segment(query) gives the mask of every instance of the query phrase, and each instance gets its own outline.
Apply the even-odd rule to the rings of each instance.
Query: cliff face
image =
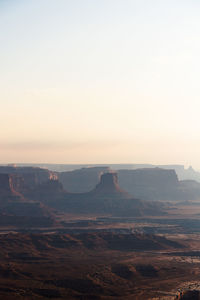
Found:
[[[9,176],[13,175],[12,183],[15,190],[16,191],[22,193],[26,190],[28,189],[32,189],[38,185],[50,179],[56,179],[58,175],[54,172],[44,169],[32,167],[20,167],[4,166],[0,166],[0,174],[8,174]]]
[[[119,198],[124,199],[131,198],[131,196],[125,191],[121,189],[118,183],[118,177],[117,173],[109,172],[111,173],[106,173],[101,175],[100,180],[100,182],[96,185],[95,189],[91,192],[93,196],[93,197],[102,198],[107,198],[112,199]]]
[[[36,187],[35,188],[30,190],[30,189],[25,193],[26,197],[33,200],[40,201],[48,205],[51,205],[51,203],[56,203],[64,197],[64,195],[67,195],[67,193],[63,188],[62,183],[61,183],[57,180],[50,179],[45,182],[40,184]]]
[[[0,197],[7,190],[11,189],[13,194],[36,200],[41,200],[46,203],[55,201],[66,196],[66,190],[70,193],[79,193],[79,197],[86,197],[81,195],[88,192],[95,199],[101,196],[101,199],[106,198],[136,198],[144,200],[191,200],[200,198],[200,183],[193,181],[179,181],[174,170],[170,170],[157,168],[153,168],[130,170],[120,170],[116,173],[111,173],[110,169],[106,167],[85,168],[70,172],[56,173],[45,169],[29,167],[0,167],[0,175],[4,176],[0,181],[0,185],[2,184],[4,191],[2,189]],[[9,181],[5,178],[6,174],[1,174],[2,170],[13,172],[9,175]]]
[[[20,193],[14,188],[17,187],[20,191],[24,183],[23,178],[17,174],[0,174],[0,218],[4,218],[4,225],[14,224],[16,218],[21,217],[26,217],[27,222],[30,223],[32,218],[40,218],[44,218],[44,223],[46,218],[50,218],[52,214],[50,212],[46,207],[37,201],[31,201],[27,199]],[[40,219],[40,224],[42,220]]]
[[[65,172],[72,183],[65,182],[71,186],[74,184],[74,188],[80,185],[82,189],[91,189],[87,192],[72,193],[64,189],[62,183],[57,178],[57,174],[38,168],[19,168],[9,167],[10,174],[5,174],[1,173],[2,169],[0,166],[0,214],[5,213],[17,215],[45,215],[45,207],[38,205],[39,201],[48,206],[71,213],[76,213],[105,215],[130,216],[155,215],[162,214],[162,209],[161,205],[150,202],[154,200],[191,200],[200,198],[200,184],[194,181],[179,181],[174,170],[165,170],[160,168],[129,170],[120,170],[116,173],[110,171],[105,173],[103,172],[109,168],[90,168],[78,170],[71,172]],[[63,178],[63,174],[59,175]]]
[[[106,173],[101,175],[100,181],[97,185],[91,192],[85,193],[80,193],[74,194],[70,193],[66,193],[62,195],[59,200],[50,202],[52,206],[59,210],[65,211],[69,213],[84,214],[106,215],[121,216],[130,216],[153,215],[162,214],[162,210],[159,204],[155,204],[153,205],[134,198],[120,188],[118,184],[118,178],[116,173]]]
[[[68,191],[72,193],[82,193],[90,191],[94,188],[99,181],[99,179],[102,173],[109,172],[110,169],[107,167],[93,167],[91,168],[83,168],[81,169],[68,172],[64,172],[58,173],[58,178],[61,183],[62,183],[64,188]]]
[[[69,192],[78,193],[93,191],[96,185],[96,191],[101,192],[101,187],[103,183],[103,190],[108,192],[112,190],[115,194],[115,190],[119,192],[125,190],[123,197],[127,198],[127,193],[136,198],[147,200],[173,200],[190,199],[187,197],[196,197],[197,192],[192,196],[191,189],[189,194],[186,189],[182,187],[174,170],[157,168],[151,168],[128,170],[118,170],[117,173],[119,180],[119,186],[116,180],[116,174],[113,178],[112,189],[111,184],[106,187],[106,181],[109,183],[109,176],[111,180],[111,175],[108,175],[104,182],[104,177],[102,177],[102,181],[98,184],[101,174],[110,172],[110,169],[106,167],[97,167],[93,168],[86,168],[69,172],[65,172],[58,174],[59,179],[63,184],[64,188]]]
[[[7,194],[11,193],[10,178],[8,174],[0,174],[0,192],[3,193],[7,193]]]
[[[196,171],[190,166],[189,168],[185,168],[184,165],[161,165],[160,168],[169,169],[174,169],[180,181],[181,180],[195,180],[199,182],[200,182],[200,172]]]
[[[14,179],[12,175],[6,174],[0,174],[0,202],[12,201],[13,199],[18,200],[18,201],[23,199],[23,196],[14,189]]]
[[[138,198],[146,200],[172,200],[181,199],[182,195],[179,190],[179,182],[176,174],[174,170],[166,170],[158,168],[149,168],[147,169],[125,170],[119,170],[118,173],[120,186],[131,194]]]
[[[161,188],[166,187],[168,188],[177,187],[179,183],[178,178],[174,170],[166,170],[158,168],[147,168],[147,169],[125,170],[120,170],[118,171],[119,181],[121,186],[126,185],[130,190],[130,185],[134,184],[135,185],[142,185],[148,187],[159,187]]]

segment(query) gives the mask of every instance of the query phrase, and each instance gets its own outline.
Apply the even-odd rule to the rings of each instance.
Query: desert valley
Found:
[[[0,298],[5,299],[197,299],[199,289],[200,267],[200,182],[191,179],[191,169],[188,175],[188,179],[180,180],[175,170],[160,167],[138,168],[116,169],[120,166],[87,166],[65,171],[55,171],[56,165],[52,165],[49,169],[33,166],[0,166],[0,173],[0,279]],[[191,297],[183,294],[188,292],[193,293]],[[199,174],[193,170],[193,176]]]

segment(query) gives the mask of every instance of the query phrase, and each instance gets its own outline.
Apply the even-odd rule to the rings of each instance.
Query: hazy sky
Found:
[[[200,2],[196,0],[43,0],[0,0],[0,99],[1,103],[0,116],[0,163],[23,162],[93,163],[179,163],[200,168]]]

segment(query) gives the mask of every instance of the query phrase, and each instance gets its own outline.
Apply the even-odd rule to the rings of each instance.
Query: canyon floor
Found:
[[[174,299],[180,290],[191,289],[200,289],[200,206],[184,204],[171,208],[166,216],[133,218],[115,218],[108,216],[78,216],[62,214],[57,216],[58,226],[46,228],[0,227],[0,299],[95,299]]]

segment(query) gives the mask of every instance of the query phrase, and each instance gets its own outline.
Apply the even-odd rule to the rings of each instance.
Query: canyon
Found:
[[[63,172],[53,171],[43,168],[31,167],[1,166],[0,172],[0,298],[5,299],[136,299],[184,299],[191,291],[198,291],[200,257],[199,246],[200,225],[199,182],[192,180],[179,180],[175,170],[171,169],[151,168],[112,170],[109,166],[84,168],[78,170]]]

